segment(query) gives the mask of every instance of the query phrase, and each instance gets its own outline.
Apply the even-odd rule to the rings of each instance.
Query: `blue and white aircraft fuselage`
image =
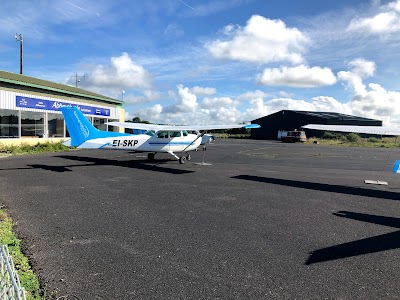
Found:
[[[245,128],[259,128],[260,126],[256,124],[242,125],[223,125],[201,126],[169,126],[149,124],[111,122],[106,124],[110,125],[136,129],[146,130],[146,134],[132,134],[101,131],[95,128],[81,112],[77,107],[62,107],[61,110],[63,114],[71,139],[65,142],[64,145],[90,149],[106,149],[127,150],[139,152],[148,152],[148,158],[153,161],[155,153],[160,152],[165,152],[170,154],[183,163],[191,158],[189,151],[196,150],[201,145],[203,134],[198,134],[188,133],[190,131],[214,129]],[[184,152],[185,155],[179,157],[174,152]]]

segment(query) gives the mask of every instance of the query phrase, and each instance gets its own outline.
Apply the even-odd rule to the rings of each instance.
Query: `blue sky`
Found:
[[[195,0],[112,1],[100,0],[12,1],[4,0],[0,12],[0,69],[19,74],[19,44],[13,39],[16,32],[24,35],[24,74],[61,83],[75,85],[75,73],[80,76],[79,87],[124,100],[127,119],[137,116],[153,122],[182,124],[233,123],[248,121],[285,109],[340,112],[383,120],[385,125],[400,125],[400,89],[399,85],[400,61],[400,1],[379,1],[339,0],[335,1],[287,0],[276,1],[236,0],[203,1]]]

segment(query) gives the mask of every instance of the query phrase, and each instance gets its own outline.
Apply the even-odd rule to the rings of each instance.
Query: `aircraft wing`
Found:
[[[400,134],[400,129],[396,128],[383,127],[377,126],[362,126],[340,125],[327,125],[313,124],[309,124],[301,127],[307,129],[319,130],[330,131],[349,132],[358,133],[371,134],[380,135],[399,136]]]
[[[168,125],[163,125],[149,124],[141,123],[119,122],[108,122],[107,125],[109,125],[127,128],[145,130],[152,130],[157,131],[164,130],[168,131],[179,130],[204,130],[221,129],[244,128],[254,129],[255,128],[260,128],[260,125],[256,124],[243,124],[237,125],[239,124],[231,125],[184,125],[180,126]]]

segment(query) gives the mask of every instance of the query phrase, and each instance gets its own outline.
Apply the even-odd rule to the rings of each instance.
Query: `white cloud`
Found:
[[[85,79],[82,83],[85,85],[90,85],[102,87],[121,88],[143,87],[145,88],[150,86],[150,75],[142,66],[135,64],[127,53],[122,53],[122,55],[118,57],[111,57],[109,66],[98,65],[92,69],[89,73],[85,74]]]
[[[394,124],[399,121],[396,116],[400,114],[400,92],[392,91],[387,90],[377,83],[371,83],[366,86],[363,81],[363,77],[368,77],[373,75],[375,70],[375,66],[373,62],[365,61],[359,59],[349,63],[349,67],[352,71],[342,71],[338,73],[338,78],[346,82],[347,86],[353,90],[354,94],[352,100],[346,103],[335,105],[330,105],[339,111],[344,111],[353,115],[383,120],[386,126],[395,125],[399,126],[400,124]]]
[[[210,87],[202,87],[196,86],[190,89],[194,94],[199,95],[211,95],[216,93],[216,88]]]
[[[138,96],[136,95],[132,95],[126,94],[128,95],[124,96],[124,103],[127,104],[136,104],[152,102],[153,101],[161,98],[162,96],[159,92],[152,90],[144,90],[142,95]]]
[[[268,68],[264,70],[262,74],[259,74],[258,79],[258,83],[271,86],[282,86],[295,87],[306,88],[317,87],[321,86],[332,85],[336,83],[336,77],[329,68],[314,67],[310,68],[304,65],[300,65],[292,68],[287,67],[275,68],[270,69]]]
[[[363,83],[361,77],[349,71],[342,71],[338,72],[338,78],[346,83],[348,88],[352,89],[357,97],[361,96],[362,97],[366,95],[367,91],[366,92],[366,87]]]
[[[340,102],[332,97],[326,96],[319,96],[312,98],[312,104],[314,108],[313,110],[315,111],[330,112],[337,112],[347,114],[351,114],[351,109],[352,108],[347,105]]]
[[[204,98],[201,104],[201,108],[204,109],[212,110],[212,109],[220,107],[226,107],[224,108],[234,107],[238,105],[238,102],[234,100],[233,100],[229,97],[221,97],[207,98],[208,97]]]
[[[400,6],[399,1],[395,1],[390,3],[386,5],[382,5],[379,9],[382,11],[370,17],[358,18],[353,18],[347,28],[348,31],[354,31],[372,34],[386,34],[398,32],[400,31]]]
[[[78,87],[97,93],[109,96],[117,99],[121,99],[121,94],[123,90],[128,90],[132,88],[137,88],[144,89],[144,96],[140,99],[127,93],[124,97],[124,101],[131,103],[148,102],[152,100],[149,97],[151,83],[150,79],[151,79],[150,73],[144,68],[133,61],[127,53],[122,53],[121,56],[115,57],[111,57],[109,66],[100,64],[96,65],[85,65],[86,72],[80,79]],[[75,76],[68,76],[64,83],[75,86]],[[153,100],[155,99],[153,94]]]
[[[343,81],[346,82],[348,87],[353,89],[355,94],[355,98],[364,97],[367,93],[366,86],[362,83],[362,78],[367,77],[373,76],[375,72],[375,63],[361,58],[359,58],[352,61],[348,64],[350,71],[342,71],[338,72],[338,78]]]
[[[265,104],[263,99],[261,98],[257,98],[250,101],[250,108],[246,109],[242,117],[244,121],[251,121],[258,118],[268,115],[269,111],[269,109]]]
[[[254,91],[250,91],[240,95],[236,98],[239,100],[252,100],[258,98],[263,98],[267,96],[268,95],[264,92],[260,90],[256,90]]]
[[[249,121],[283,110],[321,111],[328,112],[338,112],[346,114],[376,119],[384,121],[386,126],[400,125],[394,122],[400,122],[397,118],[400,113],[400,92],[388,91],[378,84],[370,83],[367,89],[360,78],[360,84],[364,86],[364,94],[355,93],[352,100],[344,103],[340,102],[333,97],[325,96],[317,96],[308,101],[300,99],[286,98],[274,98],[267,100],[261,97],[251,99],[248,103],[247,108],[241,111],[237,108],[244,102],[228,97],[215,97],[211,98],[207,97],[198,103],[198,110],[189,110],[184,112],[176,105],[164,107],[159,104],[135,112],[135,114],[143,119],[154,122],[176,124],[237,124],[244,121]],[[179,103],[184,102],[185,96],[176,102]],[[179,87],[183,92],[188,88]]]
[[[271,113],[282,110],[296,110],[311,111],[315,111],[315,108],[313,104],[304,100],[300,100],[288,98],[276,98],[266,102],[267,107],[270,112]]]
[[[192,93],[188,87],[183,87],[183,85],[179,85],[177,86],[178,90],[178,97],[175,104],[165,107],[163,111],[165,113],[175,114],[180,113],[192,113],[196,111],[198,107],[197,99],[196,95]]]
[[[375,62],[371,61],[368,61],[362,58],[359,58],[354,60],[349,63],[349,68],[352,73],[356,74],[361,77],[369,77],[374,75],[376,68]]]
[[[241,118],[241,112],[237,109],[238,101],[233,100],[229,97],[216,97],[212,98],[204,98],[201,104],[202,112],[207,115],[209,120],[210,124],[237,124]]]
[[[164,31],[164,35],[168,38],[177,38],[182,37],[185,33],[182,27],[178,25],[174,24],[169,24],[165,29]]]
[[[224,28],[223,33],[232,39],[224,41],[218,40],[206,44],[205,46],[212,55],[217,58],[224,58],[234,60],[258,63],[264,63],[286,61],[297,64],[303,62],[302,54],[305,46],[309,41],[307,37],[300,31],[296,28],[288,28],[284,22],[280,20],[272,20],[258,15],[254,15],[247,21],[247,25],[244,27],[229,25]]]
[[[131,120],[133,116],[137,116],[141,118],[142,120],[146,120],[155,123],[163,123],[164,121],[162,114],[163,108],[161,104],[155,104],[155,105],[141,109],[136,111],[132,114],[128,112],[125,116],[125,117],[129,116]]]
[[[385,121],[387,123],[384,125],[391,125],[392,121],[391,118],[395,119],[400,113],[400,93],[395,91],[390,91],[386,90],[378,84],[371,83],[368,85],[369,89],[362,97],[355,97],[348,104],[353,114],[371,118],[380,119]]]

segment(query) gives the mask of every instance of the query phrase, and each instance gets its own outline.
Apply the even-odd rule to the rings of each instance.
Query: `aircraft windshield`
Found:
[[[155,131],[151,130],[149,130],[145,132],[146,135],[153,136],[155,135]]]

